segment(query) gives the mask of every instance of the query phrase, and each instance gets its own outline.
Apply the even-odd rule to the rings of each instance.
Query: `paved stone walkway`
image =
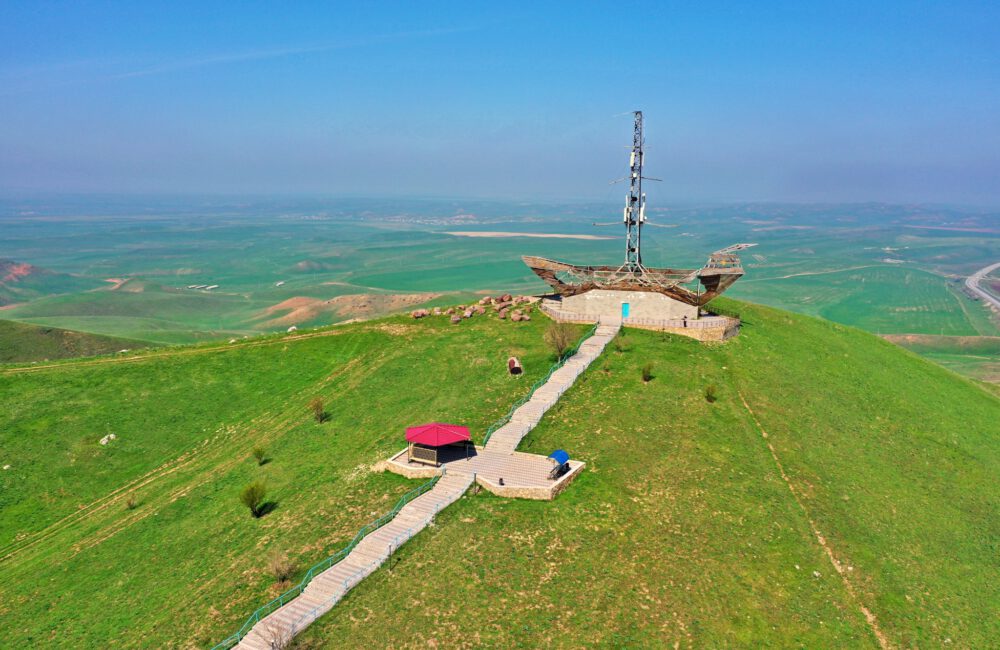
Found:
[[[600,325],[571,358],[534,392],[530,400],[515,411],[509,423],[494,432],[485,447],[467,461],[447,463],[443,475],[429,491],[405,505],[391,521],[367,536],[342,560],[314,578],[299,596],[259,621],[236,647],[245,650],[277,650],[287,647],[294,636],[331,608],[354,586],[377,569],[398,547],[428,525],[439,511],[461,497],[477,478],[477,472],[489,483],[503,476],[514,490],[525,489],[529,499],[531,489],[543,484],[552,465],[544,457],[514,451],[523,438],[617,334],[620,324]]]
[[[490,451],[501,451],[513,453],[524,437],[541,419],[546,411],[554,405],[565,391],[572,386],[578,376],[599,356],[606,346],[615,336],[620,328],[619,324],[603,324],[598,326],[594,334],[581,344],[579,349],[560,369],[553,373],[547,382],[536,390],[529,401],[514,412],[510,422],[494,432],[487,443],[485,448]]]
[[[328,611],[354,586],[377,569],[400,546],[429,524],[438,512],[462,496],[473,483],[472,474],[445,474],[429,491],[405,505],[391,521],[366,537],[341,561],[312,580],[298,597],[261,620],[236,647],[248,650],[276,650],[286,647],[292,638],[320,616]]]

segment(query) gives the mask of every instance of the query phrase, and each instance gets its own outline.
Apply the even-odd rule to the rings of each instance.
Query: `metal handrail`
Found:
[[[547,374],[542,378],[535,382],[527,394],[512,405],[508,412],[487,429],[482,445],[485,446],[494,432],[511,421],[514,412],[529,401],[537,389],[544,385],[556,371],[563,367],[568,360],[578,352],[583,343],[595,333],[600,323],[595,323],[575,345],[564,353],[550,368]]]
[[[341,581],[342,589],[340,593],[336,593],[311,609],[305,612],[289,626],[288,638],[295,636],[299,630],[305,628],[322,614],[321,609],[325,610],[327,604],[333,605],[347,594],[349,590],[361,582],[364,578],[363,574],[370,568],[374,571],[383,562],[391,559],[393,552],[423,528],[410,527],[393,537],[387,546],[384,555],[380,556],[380,560],[373,561],[364,566],[359,568]],[[441,503],[435,503],[434,512],[430,517],[431,522],[441,510]]]
[[[298,584],[256,610],[235,633],[214,646],[211,650],[227,650],[237,644],[262,619],[299,595],[314,577],[344,559],[364,537],[380,528],[393,519],[405,505],[430,490],[445,474],[447,468],[442,468],[442,473],[403,495],[391,511],[362,527],[347,546],[309,569]]]

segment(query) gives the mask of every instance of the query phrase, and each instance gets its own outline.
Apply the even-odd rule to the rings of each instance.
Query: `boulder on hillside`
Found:
[[[456,324],[460,323],[462,319],[460,316],[456,315],[452,315],[450,319],[451,324]]]
[[[465,318],[471,318],[473,314],[473,310],[471,309],[467,309],[463,312],[462,317]]]
[[[418,309],[411,312],[411,318],[418,319],[426,317],[430,315],[430,312],[426,309]]]

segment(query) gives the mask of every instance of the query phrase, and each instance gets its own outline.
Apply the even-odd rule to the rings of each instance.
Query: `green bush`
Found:
[[[253,448],[252,453],[259,465],[264,465],[267,460],[266,455],[266,450],[261,446],[257,446]]]
[[[240,494],[240,499],[243,504],[247,506],[254,518],[258,518],[262,516],[263,512],[263,504],[266,493],[266,487],[261,481],[255,481],[244,487]]]

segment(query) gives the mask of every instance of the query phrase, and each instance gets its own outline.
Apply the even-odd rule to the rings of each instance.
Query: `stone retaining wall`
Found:
[[[480,476],[476,476],[476,482],[486,490],[498,496],[512,498],[518,498],[536,500],[552,500],[566,488],[582,471],[585,466],[585,462],[569,460],[570,470],[550,485],[544,487],[540,486],[523,486],[507,485],[501,486]]]

